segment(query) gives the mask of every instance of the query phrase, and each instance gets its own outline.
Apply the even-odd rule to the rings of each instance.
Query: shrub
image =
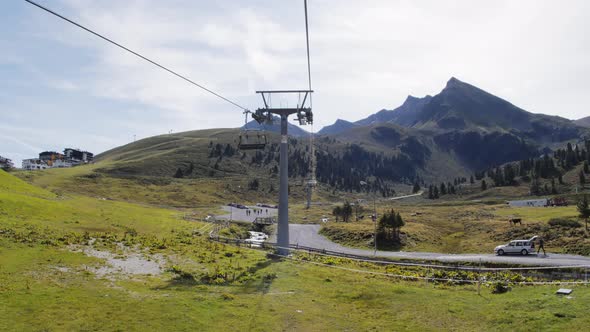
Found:
[[[188,272],[181,270],[179,267],[174,265],[175,266],[170,267],[168,271],[173,273],[176,274],[176,278],[177,280],[188,281],[195,281],[195,279],[194,275]]]
[[[510,289],[510,288],[500,281],[496,282],[492,285],[492,293],[495,294],[500,294],[508,292]]]
[[[549,220],[549,225],[553,227],[557,227],[559,226],[569,228],[578,228],[582,226],[579,222],[575,220],[558,218],[554,218]]]
[[[266,281],[270,281],[277,278],[277,277],[276,273],[265,273],[263,276],[263,280]]]

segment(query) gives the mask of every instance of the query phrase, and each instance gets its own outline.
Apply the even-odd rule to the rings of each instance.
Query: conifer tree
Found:
[[[580,218],[585,220],[585,226],[587,232],[588,230],[588,220],[590,217],[590,209],[587,197],[587,195],[584,195],[577,203],[577,209],[579,213]]]

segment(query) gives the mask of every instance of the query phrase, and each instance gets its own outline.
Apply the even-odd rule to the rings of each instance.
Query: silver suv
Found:
[[[527,240],[511,240],[508,244],[502,245],[497,246],[494,251],[497,255],[501,255],[513,253],[519,253],[523,255],[527,255],[532,252],[533,254],[535,251],[535,246],[534,242],[537,238],[537,236],[533,236],[533,237]]]

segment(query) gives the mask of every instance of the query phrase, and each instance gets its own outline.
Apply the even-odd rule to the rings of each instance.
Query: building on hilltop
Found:
[[[14,168],[14,165],[11,159],[5,158],[1,156],[0,157],[0,169],[7,170]]]
[[[22,166],[23,170],[41,170],[45,169],[50,168],[48,164],[44,161],[43,161],[38,158],[33,158],[29,159],[24,159],[22,162]]]
[[[25,170],[41,170],[51,168],[67,168],[91,162],[93,159],[93,154],[87,151],[83,151],[79,149],[66,148],[63,154],[53,151],[45,151],[40,153],[38,158],[26,159],[22,161],[22,168]]]
[[[79,149],[66,148],[64,151],[65,158],[68,160],[81,162],[84,163],[88,163],[92,161],[94,156],[93,153],[87,151],[83,151]]]

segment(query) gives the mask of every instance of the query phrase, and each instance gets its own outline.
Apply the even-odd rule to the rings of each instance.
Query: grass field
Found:
[[[403,250],[455,253],[471,253],[492,252],[495,246],[515,238],[529,238],[535,235],[545,236],[547,249],[553,252],[567,252],[587,254],[590,247],[587,234],[582,228],[570,229],[549,226],[548,221],[554,218],[576,220],[577,214],[575,206],[540,208],[512,208],[504,204],[494,204],[453,201],[432,204],[427,202],[420,204],[407,204],[400,202],[381,203],[378,207],[378,216],[392,208],[401,214],[406,224],[401,230],[405,235]],[[371,247],[374,225],[369,218],[358,222],[338,223],[333,222],[323,226],[322,233],[336,242],[355,247]],[[522,218],[523,225],[513,226],[508,223],[509,218]]]
[[[186,210],[125,202],[122,196],[115,200],[105,200],[99,195],[87,196],[67,185],[60,190],[60,181],[70,181],[70,175],[57,172],[53,180],[50,172],[29,180],[46,188],[29,184],[0,170],[0,323],[0,331],[138,331],[187,330],[212,331],[242,329],[258,331],[408,330],[489,330],[512,329],[521,331],[582,329],[590,323],[587,313],[590,291],[587,287],[576,287],[572,298],[556,297],[554,286],[525,287],[515,286],[507,294],[493,294],[488,286],[478,295],[474,286],[402,281],[383,276],[339,270],[334,267],[374,270],[383,268],[362,266],[352,262],[341,262],[331,266],[320,266],[307,262],[274,259],[263,252],[228,246],[208,241],[204,235],[211,225],[183,219]],[[443,215],[448,224],[463,210],[465,220],[498,226],[506,216],[499,207],[475,205],[467,208],[459,206],[420,206],[421,214],[408,222],[408,228],[432,237],[434,231],[423,227]],[[109,265],[107,259],[86,254],[74,249],[83,247],[109,252],[121,260],[129,259],[125,250],[134,250],[149,262],[160,258],[165,262],[160,273],[146,274],[113,273],[102,276],[96,273]],[[404,214],[415,213],[414,207],[395,205]],[[460,232],[449,228],[449,236]],[[68,172],[87,172],[82,168]]]

